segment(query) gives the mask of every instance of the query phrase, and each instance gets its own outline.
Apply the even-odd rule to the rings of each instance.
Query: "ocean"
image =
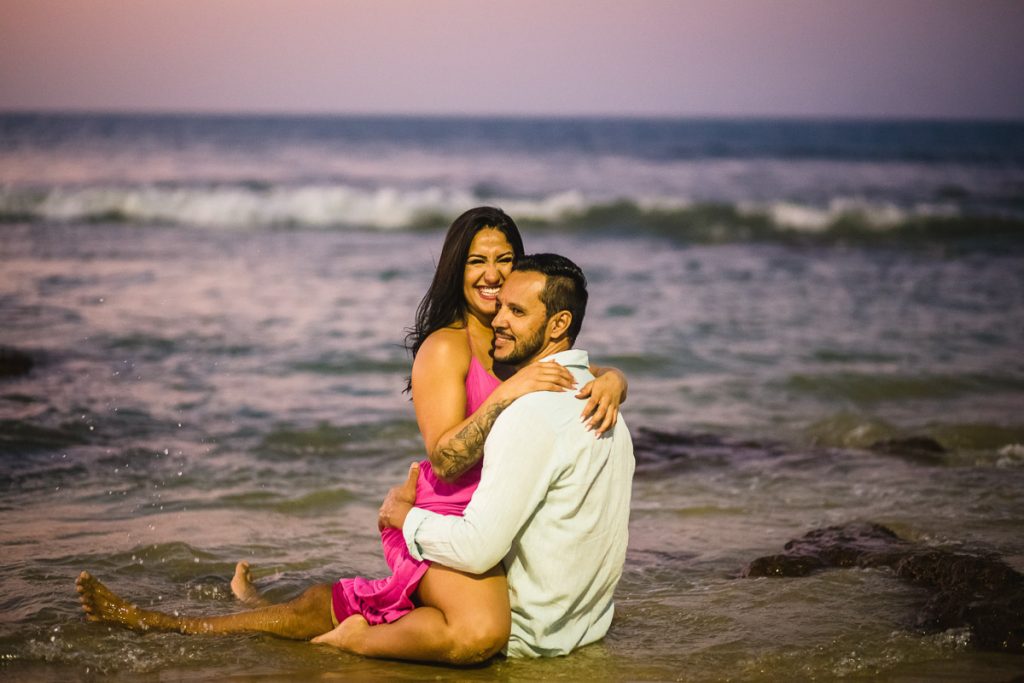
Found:
[[[846,567],[795,577],[744,578],[745,567],[815,528],[852,523],[881,523],[917,547],[992,558],[1024,570],[1024,125],[998,122],[340,117],[1,114],[0,121],[0,670],[6,680],[299,677],[617,680],[1008,680],[1024,671],[1021,655],[984,648],[970,625],[930,626],[918,618],[930,592],[883,567]],[[602,643],[547,661],[499,661],[468,671],[372,660],[257,635],[208,638],[134,633],[83,621],[73,580],[85,568],[130,599],[169,611],[217,614],[234,608],[228,585],[236,561],[247,559],[270,597],[286,600],[311,583],[386,572],[375,527],[378,502],[423,450],[404,385],[411,364],[402,339],[433,272],[447,224],[463,210],[481,204],[500,205],[520,223],[528,251],[557,251],[580,263],[590,279],[591,304],[578,345],[630,378],[623,415],[640,444],[674,443],[669,457],[638,449],[628,556],[611,631]]]

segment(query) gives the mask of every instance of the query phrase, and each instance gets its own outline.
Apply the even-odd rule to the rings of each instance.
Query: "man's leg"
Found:
[[[139,608],[118,596],[87,572],[83,572],[75,582],[86,617],[91,621],[115,623],[137,630],[165,630],[191,634],[219,634],[239,632],[262,632],[286,638],[309,639],[330,630],[333,626],[331,615],[331,586],[327,584],[314,586],[290,602],[263,607],[231,615],[210,617],[183,617]]]
[[[249,563],[245,561],[241,561],[236,564],[235,572],[230,584],[233,595],[241,602],[251,607],[257,607],[268,606],[274,604],[262,595],[253,583],[251,571]]]
[[[423,606],[412,611],[394,623],[371,626],[359,615],[347,618],[337,628],[312,641],[336,646],[347,651],[366,656],[459,664],[473,664],[485,661],[501,650],[507,642],[512,624],[507,582],[503,569],[499,566],[480,576],[468,574],[433,564],[421,580],[417,593]]]

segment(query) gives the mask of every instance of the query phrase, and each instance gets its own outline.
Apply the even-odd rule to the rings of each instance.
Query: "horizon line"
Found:
[[[578,113],[486,112],[455,112],[367,111],[339,110],[333,111],[193,109],[50,107],[0,107],[0,116],[18,115],[179,117],[240,118],[335,118],[366,119],[379,118],[456,120],[460,119],[509,120],[563,120],[710,121],[853,122],[962,123],[1024,124],[1024,117],[939,115],[827,114],[791,113],[787,114],[665,113],[626,112],[612,113],[582,112]]]

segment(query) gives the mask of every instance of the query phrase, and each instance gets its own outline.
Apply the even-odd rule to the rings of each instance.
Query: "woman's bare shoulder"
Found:
[[[417,354],[415,363],[425,362],[431,364],[437,363],[450,364],[457,367],[469,364],[471,353],[467,338],[466,330],[462,328],[446,327],[431,333],[424,341]]]

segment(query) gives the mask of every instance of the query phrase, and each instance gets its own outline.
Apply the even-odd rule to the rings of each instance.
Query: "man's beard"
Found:
[[[503,364],[513,366],[518,366],[530,359],[543,347],[544,341],[544,335],[545,327],[540,327],[532,337],[520,340],[516,337],[512,352],[506,357],[502,358],[495,353],[494,357],[496,361]]]

